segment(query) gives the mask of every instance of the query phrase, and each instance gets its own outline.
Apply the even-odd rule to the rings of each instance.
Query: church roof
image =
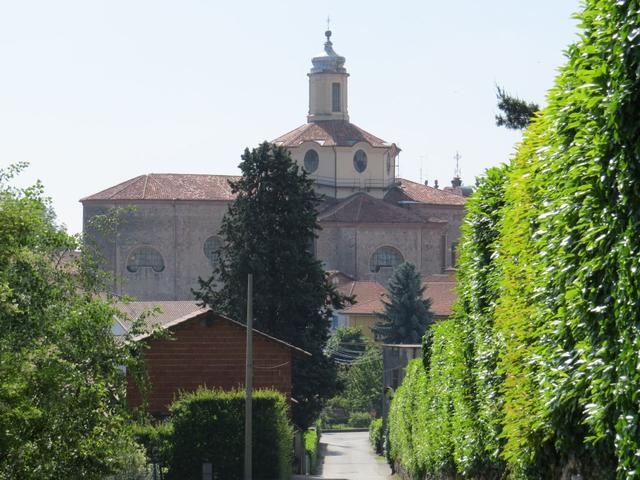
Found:
[[[318,219],[321,223],[327,223],[331,222],[340,223],[408,223],[423,224],[427,222],[424,219],[417,215],[407,210],[384,201],[375,198],[363,192],[358,192],[330,206],[325,210],[319,214]]]
[[[390,189],[385,196],[385,200],[390,201],[411,201],[428,204],[445,205],[464,205],[465,201],[464,197],[450,191],[439,189],[408,180],[404,179],[398,179],[398,184]]]
[[[352,146],[359,142],[365,142],[374,147],[392,147],[396,145],[387,142],[365,131],[353,124],[345,120],[325,120],[307,123],[275,139],[272,143],[289,147],[295,147],[305,142],[310,141],[316,142],[322,146]]]
[[[185,174],[152,174],[141,175],[97,193],[83,198],[80,202],[98,200],[218,200],[227,201],[232,200],[236,197],[232,192],[228,182],[239,179],[239,176],[219,175]]]

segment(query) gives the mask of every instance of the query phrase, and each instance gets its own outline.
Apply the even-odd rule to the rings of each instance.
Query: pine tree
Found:
[[[383,301],[385,308],[383,313],[377,315],[382,321],[376,324],[372,329],[378,338],[385,343],[404,344],[419,344],[426,330],[433,322],[432,315],[429,309],[431,305],[431,299],[423,299],[424,288],[421,284],[421,276],[412,263],[404,262],[397,267],[390,280],[389,285],[390,301]]]
[[[498,101],[498,107],[503,113],[495,116],[497,126],[503,126],[506,128],[514,130],[522,130],[528,127],[531,120],[540,109],[539,105],[521,99],[508,94],[502,87],[496,86],[496,94]]]
[[[317,222],[317,208],[322,199],[313,191],[313,182],[292,159],[285,148],[265,142],[251,151],[245,149],[240,166],[242,178],[229,184],[236,196],[222,222],[220,233],[225,242],[218,253],[218,261],[212,276],[207,280],[200,280],[200,291],[194,292],[197,300],[234,319],[245,321],[247,275],[250,271],[254,276],[254,326],[258,329],[310,352],[313,357],[295,361],[293,367],[293,396],[296,401],[293,408],[293,420],[300,427],[305,428],[317,418],[324,401],[337,391],[336,366],[323,353],[329,334],[330,321],[333,309],[342,309],[345,298],[338,294],[327,278],[321,264],[314,256],[312,246],[319,226]]]

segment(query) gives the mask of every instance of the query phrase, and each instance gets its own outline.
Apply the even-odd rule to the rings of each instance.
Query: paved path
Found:
[[[384,460],[378,459],[374,453],[369,443],[368,432],[341,432],[337,433],[323,432],[321,438],[321,453],[324,459],[319,478],[337,480],[379,480],[392,478],[390,469]]]

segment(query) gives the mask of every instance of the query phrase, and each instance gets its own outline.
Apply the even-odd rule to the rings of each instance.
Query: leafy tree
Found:
[[[361,329],[356,327],[352,327],[342,326],[337,329],[327,342],[326,351],[327,355],[333,359],[338,363],[349,363],[363,353],[368,345],[367,340],[364,336]]]
[[[361,329],[356,327],[340,327],[328,341],[326,351],[330,358],[339,364],[339,378],[342,389],[340,395],[350,412],[360,412],[381,411],[382,383],[383,368],[382,363],[382,353],[380,347],[364,336]]]
[[[242,177],[230,185],[236,196],[223,220],[220,233],[225,243],[218,253],[219,262],[208,280],[200,280],[200,290],[195,292],[196,299],[238,320],[245,320],[247,273],[252,272],[254,276],[254,299],[255,327],[312,353],[311,359],[296,361],[293,366],[293,396],[296,400],[293,410],[293,420],[299,427],[306,428],[317,418],[324,400],[331,397],[337,390],[335,365],[322,353],[328,338],[332,309],[343,308],[344,299],[328,281],[320,262],[314,256],[312,247],[318,228],[316,211],[321,199],[313,189],[313,182],[301,168],[293,161],[285,148],[265,142],[251,151],[245,149],[240,166]]]
[[[392,276],[389,283],[390,301],[383,300],[385,308],[383,313],[377,314],[381,321],[371,328],[377,336],[385,343],[412,344],[420,343],[425,331],[433,322],[432,315],[429,310],[432,300],[423,298],[424,287],[422,286],[420,273],[416,271],[415,266],[405,261],[397,267]]]
[[[503,112],[495,116],[497,126],[503,126],[509,129],[520,130],[525,129],[529,124],[534,115],[541,109],[537,104],[528,102],[517,97],[511,96],[500,86],[496,86],[498,103],[498,108]]]
[[[135,345],[116,341],[111,332],[114,316],[119,315],[108,297],[100,297],[101,276],[81,240],[70,236],[55,224],[55,216],[40,183],[25,189],[12,188],[7,182],[25,166],[17,165],[0,172],[0,331],[0,479],[78,478],[97,479],[131,468],[130,457],[140,456],[127,431],[127,410],[124,402],[125,378],[119,367],[138,365],[133,356]]]

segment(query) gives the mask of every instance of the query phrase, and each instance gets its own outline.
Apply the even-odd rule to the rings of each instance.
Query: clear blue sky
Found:
[[[309,60],[322,49],[326,16],[331,15],[334,49],[345,58],[350,77],[350,121],[401,148],[401,176],[419,181],[422,156],[422,177],[448,184],[454,172],[454,152],[460,151],[463,180],[470,184],[485,168],[508,160],[520,135],[495,126],[495,83],[526,99],[543,103],[567,45],[576,39],[577,27],[572,15],[581,5],[577,0],[519,0],[398,1],[314,1],[98,0],[0,0],[0,167],[24,160],[32,164],[20,180],[21,185],[42,179],[62,223],[72,232],[81,231],[81,208],[78,199],[140,174],[154,172],[234,174],[243,149],[278,136],[306,122]]]

